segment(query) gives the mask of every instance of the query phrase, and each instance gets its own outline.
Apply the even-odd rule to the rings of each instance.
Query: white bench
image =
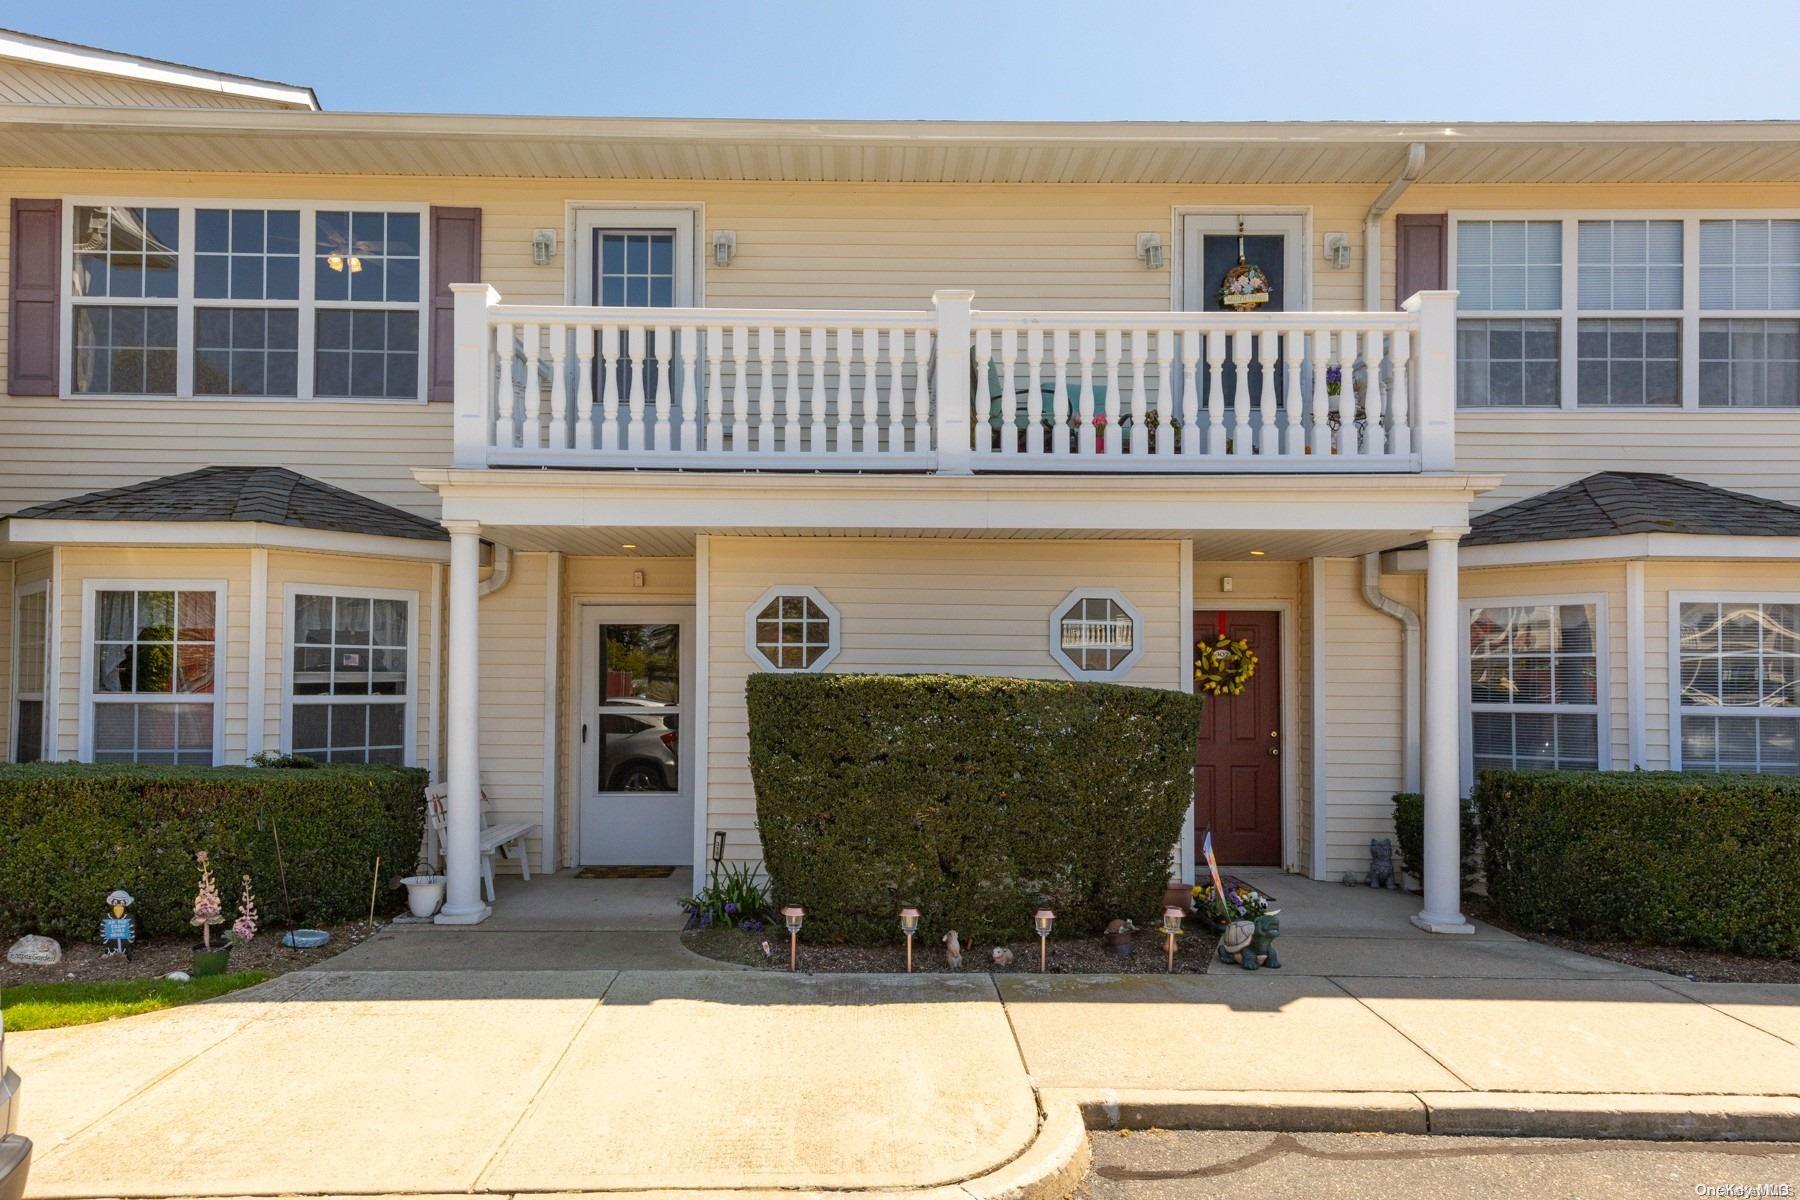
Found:
[[[532,879],[525,839],[540,833],[541,825],[536,823],[516,822],[489,824],[487,816],[488,797],[484,788],[481,793],[482,808],[479,847],[482,878],[489,904],[495,901],[493,856],[496,851],[510,859],[509,847],[516,847],[523,877],[527,881]],[[427,815],[440,847],[447,846],[447,786],[437,785],[426,789]]]

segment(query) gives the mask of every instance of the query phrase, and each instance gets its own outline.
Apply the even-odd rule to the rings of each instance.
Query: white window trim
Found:
[[[752,660],[765,670],[778,673],[796,674],[820,672],[837,657],[841,649],[842,624],[839,610],[816,588],[805,585],[778,585],[769,588],[746,609],[744,625],[746,651]],[[828,618],[828,642],[824,653],[808,667],[784,668],[777,665],[762,653],[757,644],[756,625],[759,613],[775,598],[801,595],[816,603]]]
[[[673,201],[647,205],[598,201],[568,201],[565,205],[564,253],[565,303],[583,308],[593,305],[592,236],[595,229],[675,230],[675,280],[674,307],[704,307],[706,267],[711,248],[700,249],[701,235],[707,228],[703,203]]]
[[[1051,609],[1048,625],[1050,654],[1071,678],[1083,681],[1116,681],[1128,674],[1142,657],[1145,639],[1145,625],[1139,610],[1116,588],[1077,588]],[[1133,625],[1133,646],[1119,663],[1109,670],[1100,671],[1079,668],[1061,646],[1061,621],[1073,604],[1090,599],[1113,601],[1131,620]]]
[[[1683,771],[1681,722],[1684,715],[1748,717],[1770,717],[1800,721],[1800,709],[1738,706],[1697,706],[1690,708],[1682,703],[1681,674],[1681,627],[1680,612],[1682,603],[1730,604],[1800,604],[1800,593],[1692,590],[1678,591],[1667,592],[1667,634],[1669,651],[1667,685],[1669,724],[1669,764],[1672,771]]]
[[[207,198],[100,195],[66,195],[61,199],[59,396],[60,400],[154,402],[190,401],[256,404],[305,403],[363,405],[424,404],[427,400],[431,285],[430,204],[393,201],[297,200],[246,196]],[[76,206],[177,208],[179,225],[178,284],[173,306],[177,313],[177,375],[174,395],[122,393],[76,393],[73,387],[73,310],[80,298],[73,295],[73,211]],[[320,211],[371,211],[412,213],[420,216],[420,296],[413,306],[419,315],[418,390],[413,397],[317,397],[313,387],[316,312],[314,268],[315,214]],[[195,212],[211,208],[299,211],[301,224],[299,297],[298,301],[198,300],[194,297]],[[292,305],[299,311],[297,396],[195,395],[193,385],[195,307],[283,308]],[[409,306],[394,301],[324,301],[329,308],[399,310]],[[145,303],[168,305],[167,297]],[[129,298],[120,298],[116,304],[130,304]]]
[[[49,734],[49,696],[51,691],[50,672],[51,666],[50,641],[52,633],[49,580],[44,579],[19,587],[14,594],[12,614],[9,676],[11,683],[9,733],[7,751],[7,761],[18,762],[19,720],[19,702],[36,699],[41,705],[40,715],[45,727],[40,731],[41,761],[53,761]],[[44,607],[44,671],[36,690],[25,687],[21,674],[21,613],[27,598],[42,596]]]
[[[1575,605],[1592,605],[1595,612],[1596,702],[1593,706],[1553,704],[1491,705],[1482,710],[1534,714],[1586,714],[1591,709],[1597,720],[1596,770],[1612,770],[1611,721],[1611,645],[1607,596],[1602,592],[1541,595],[1462,597],[1460,601],[1459,637],[1459,685],[1460,765],[1462,792],[1467,795],[1474,785],[1472,719],[1475,709],[1471,696],[1472,674],[1469,632],[1473,614],[1477,609]]]
[[[282,754],[293,754],[293,712],[295,705],[293,682],[297,597],[303,595],[339,598],[404,601],[407,605],[407,689],[404,697],[363,695],[359,696],[317,696],[304,698],[302,704],[373,703],[391,704],[403,700],[405,707],[403,765],[417,766],[418,651],[420,594],[417,590],[351,587],[320,583],[288,582],[284,587],[281,650],[281,714],[279,747]]]
[[[208,695],[173,694],[140,698],[137,702],[211,703],[213,710],[213,766],[225,762],[224,744],[229,664],[227,614],[228,586],[225,580],[137,578],[133,579],[88,579],[83,581],[80,657],[78,761],[92,763],[96,697],[93,688],[96,648],[95,628],[97,594],[104,591],[212,591],[215,597],[214,648],[214,691]],[[120,699],[97,703],[129,703],[135,701]]]
[[[1453,210],[1448,213],[1446,265],[1448,287],[1455,288],[1458,266],[1458,226],[1462,221],[1559,220],[1563,228],[1561,307],[1555,310],[1458,311],[1457,319],[1556,319],[1561,330],[1559,405],[1461,407],[1460,412],[1541,414],[1558,411],[1631,414],[1690,412],[1708,414],[1797,412],[1800,408],[1700,407],[1700,321],[1704,319],[1800,319],[1800,309],[1701,309],[1700,304],[1699,222],[1713,220],[1800,220],[1800,209],[1666,209],[1587,210],[1583,209]],[[1579,223],[1585,221],[1680,220],[1683,228],[1682,307],[1676,310],[1580,310],[1578,305]],[[1680,402],[1679,406],[1577,405],[1577,326],[1582,318],[1675,319],[1680,322],[1681,350]]]

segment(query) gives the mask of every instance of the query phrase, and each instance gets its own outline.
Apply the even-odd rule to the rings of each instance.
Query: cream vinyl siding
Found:
[[[719,828],[728,832],[726,858],[735,861],[759,861],[743,689],[755,665],[745,649],[745,615],[750,606],[773,585],[807,585],[820,590],[841,613],[841,652],[828,668],[831,672],[958,673],[1049,679],[1068,679],[1049,653],[1049,618],[1055,607],[1076,587],[1115,587],[1137,608],[1143,620],[1143,656],[1121,683],[1168,688],[1178,687],[1180,629],[1179,546],[1172,542],[1057,542],[713,537],[710,544],[709,717],[707,742],[709,798],[708,836]]]
[[[1404,744],[1402,630],[1400,623],[1366,604],[1361,593],[1362,564],[1358,558],[1324,558],[1325,602],[1323,609],[1312,617],[1324,624],[1326,652],[1320,673],[1311,686],[1325,688],[1325,736],[1327,815],[1326,862],[1318,877],[1333,880],[1346,871],[1365,872],[1369,861],[1368,840],[1392,836],[1393,795],[1402,789]],[[1415,607],[1420,598],[1408,595],[1405,584],[1391,579],[1384,582],[1389,596]]]
[[[1377,189],[1361,186],[1189,188],[1171,186],[649,183],[170,174],[17,170],[0,173],[0,185],[9,196],[388,201],[482,208],[482,276],[510,301],[564,303],[569,254],[583,252],[566,244],[569,204],[584,202],[703,207],[699,247],[706,305],[925,309],[935,288],[973,286],[978,306],[1168,311],[1174,267],[1150,272],[1134,255],[1138,230],[1161,232],[1172,264],[1176,206],[1311,207],[1314,233],[1310,270],[1318,308],[1360,308],[1360,271],[1330,271],[1317,252],[1323,231],[1346,232],[1360,254],[1360,215]],[[427,516],[437,513],[436,495],[412,482],[412,467],[448,465],[450,405],[398,402],[191,400],[107,401],[16,397],[0,406],[0,511],[216,463],[281,465]],[[531,231],[542,226],[564,230],[554,263],[540,268],[531,262]],[[729,268],[713,268],[706,253],[710,229],[734,230],[739,252]],[[0,257],[10,251],[10,230],[0,230]],[[10,205],[0,204],[0,224],[10,222]]]
[[[246,550],[178,549],[138,549],[126,547],[83,546],[62,548],[62,586],[59,610],[56,728],[54,738],[57,759],[72,760],[78,758],[80,725],[85,718],[81,700],[82,673],[88,661],[83,642],[83,602],[88,580],[124,581],[143,588],[164,581],[224,581],[226,589],[225,603],[217,618],[225,625],[217,649],[214,703],[224,709],[223,737],[216,749],[217,761],[228,764],[244,762],[248,686],[250,553]]]
[[[310,584],[326,590],[382,589],[417,593],[414,611],[415,678],[410,682],[414,708],[412,762],[421,767],[429,767],[430,685],[439,659],[431,637],[433,625],[432,566],[415,562],[273,550],[268,555],[267,634],[264,681],[263,744],[266,750],[279,751],[283,744],[287,678],[291,646],[287,640],[287,591],[290,585],[303,589]]]
[[[56,105],[86,107],[129,107],[291,110],[294,105],[198,88],[190,88],[12,60],[0,61],[0,104]]]
[[[581,634],[579,606],[588,603],[651,604],[693,604],[695,595],[695,559],[686,558],[622,557],[564,557],[562,569],[562,594],[558,607],[561,624],[557,693],[557,836],[559,866],[578,866],[577,807],[580,767],[577,742],[582,702],[580,668]],[[642,587],[633,582],[637,571],[644,575]],[[691,654],[703,653],[701,645],[689,648]]]
[[[488,820],[497,823],[513,821],[543,823],[544,743],[552,734],[543,721],[546,669],[546,599],[548,554],[514,554],[508,584],[480,601],[480,663],[479,678],[481,783],[488,796]],[[534,869],[540,860],[541,840],[537,836],[526,840]],[[517,871],[517,863],[495,858],[496,871]]]

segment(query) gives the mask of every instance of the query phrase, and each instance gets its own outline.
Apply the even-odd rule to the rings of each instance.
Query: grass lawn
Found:
[[[6,1029],[14,1032],[86,1024],[183,1005],[219,996],[266,980],[269,974],[259,971],[246,971],[184,981],[146,979],[81,982],[32,983],[10,986],[0,993],[0,1006]]]

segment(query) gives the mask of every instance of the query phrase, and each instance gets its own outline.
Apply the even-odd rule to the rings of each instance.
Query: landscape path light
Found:
[[[1168,964],[1168,971],[1172,971],[1177,936],[1180,932],[1183,913],[1179,907],[1171,906],[1164,909],[1162,928],[1165,935]]]
[[[913,973],[913,939],[919,928],[920,913],[917,908],[909,905],[901,908],[899,914],[901,928],[906,940],[906,972]]]
[[[805,912],[804,907],[797,905],[787,905],[780,910],[790,937],[790,971],[797,970],[797,939],[803,923]]]
[[[1040,941],[1040,973],[1047,970],[1047,939],[1053,928],[1055,914],[1050,908],[1041,908],[1035,912],[1033,920],[1036,933]]]

